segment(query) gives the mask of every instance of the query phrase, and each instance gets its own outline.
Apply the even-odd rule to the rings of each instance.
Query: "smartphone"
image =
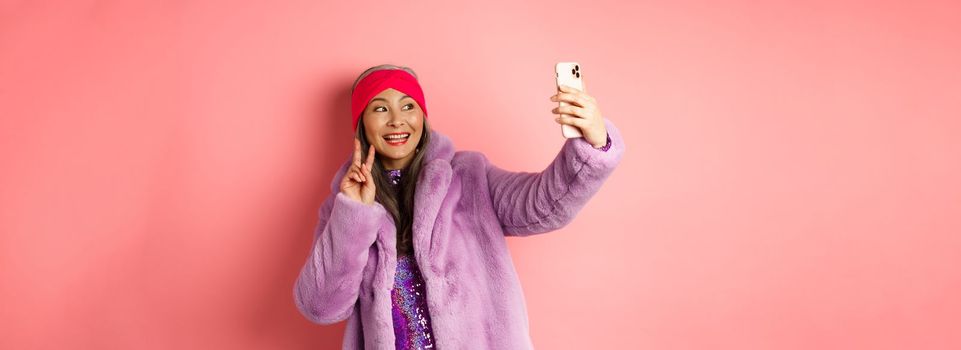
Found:
[[[560,62],[555,65],[556,83],[558,87],[558,92],[560,92],[560,85],[564,85],[576,88],[583,91],[582,76],[578,62]],[[582,137],[582,134],[577,127],[570,125],[562,124],[561,126],[563,138],[573,138]],[[560,100],[559,106],[566,106],[571,104]],[[565,114],[560,114],[563,116],[572,116]]]

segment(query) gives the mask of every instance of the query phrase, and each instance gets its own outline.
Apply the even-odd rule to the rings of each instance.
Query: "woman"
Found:
[[[321,206],[312,250],[296,282],[294,297],[300,312],[314,323],[331,324],[347,319],[343,349],[532,349],[524,297],[504,236],[524,236],[557,230],[570,222],[618,165],[625,145],[613,123],[601,117],[595,99],[580,90],[564,87],[550,100],[568,102],[573,105],[553,109],[554,114],[567,114],[554,121],[579,127],[584,137],[567,140],[553,162],[541,173],[509,172],[492,165],[481,152],[455,151],[450,139],[429,127],[425,97],[414,72],[406,67],[383,65],[368,69],[355,80],[351,103],[353,124],[356,134],[353,154],[338,171],[331,184],[332,193]]]

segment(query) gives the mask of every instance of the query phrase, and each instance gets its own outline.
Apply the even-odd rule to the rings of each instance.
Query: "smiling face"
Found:
[[[365,135],[368,142],[374,146],[382,165],[386,169],[405,169],[415,156],[415,151],[420,141],[423,131],[424,113],[418,103],[412,98],[403,93],[392,88],[388,88],[371,99],[363,113],[362,121],[365,129]]]

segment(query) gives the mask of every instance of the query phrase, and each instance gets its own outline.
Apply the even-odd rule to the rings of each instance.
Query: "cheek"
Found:
[[[377,143],[377,139],[375,135],[366,134],[367,141],[369,144],[376,145]]]
[[[423,111],[419,111],[418,115],[412,120],[411,124],[417,126],[418,129],[423,129],[424,121]]]
[[[375,126],[371,124],[376,124],[376,121],[372,120],[373,119],[369,114],[365,114],[362,120],[362,124],[364,125],[365,133],[366,138],[369,142],[373,142],[376,137]]]

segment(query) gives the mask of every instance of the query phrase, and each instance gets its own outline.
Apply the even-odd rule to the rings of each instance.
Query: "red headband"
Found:
[[[397,69],[385,69],[375,71],[363,78],[356,86],[353,91],[351,98],[351,110],[354,130],[357,130],[359,119],[371,99],[381,92],[389,88],[392,88],[406,94],[415,100],[423,111],[425,119],[428,115],[423,92],[415,77],[403,70]]]

